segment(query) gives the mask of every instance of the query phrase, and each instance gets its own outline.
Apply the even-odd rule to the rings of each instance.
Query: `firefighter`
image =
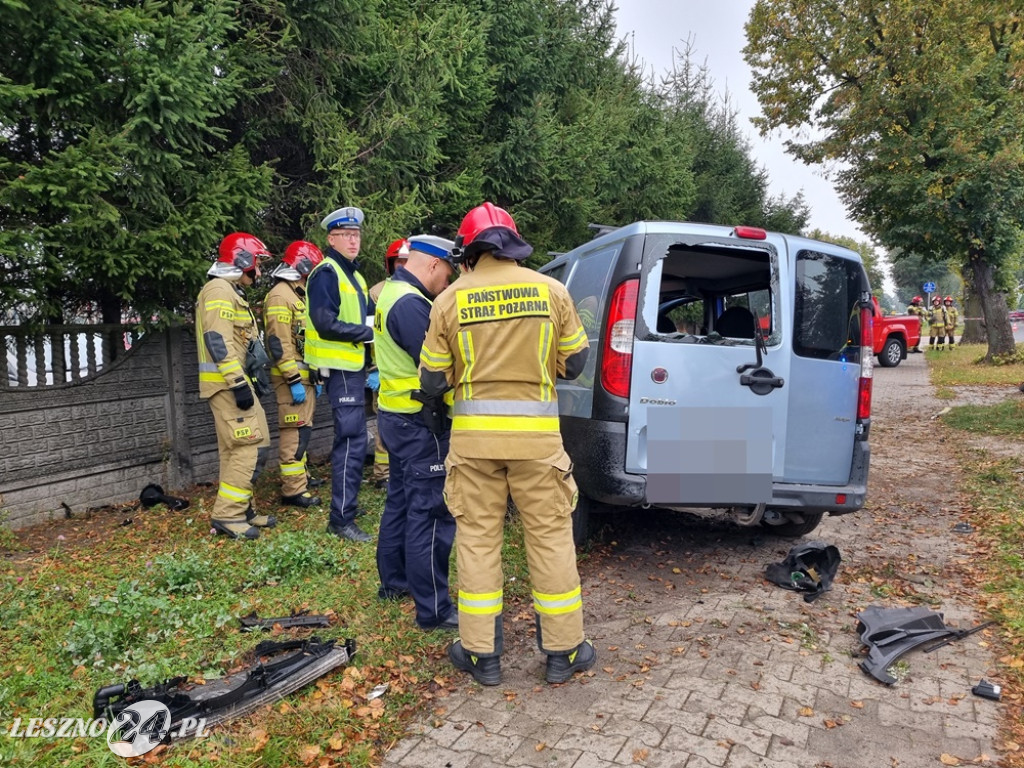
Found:
[[[913,315],[920,318],[921,328],[921,334],[923,334],[925,324],[928,313],[926,309],[922,306],[922,297],[915,295],[907,309],[907,314]],[[920,353],[919,342],[908,352],[915,353]]]
[[[533,248],[519,237],[514,220],[506,211],[487,202],[469,211],[459,229],[452,258],[463,265],[464,274],[434,301],[421,356],[420,380],[425,412],[443,415],[442,393],[454,386],[454,409],[445,490],[447,503],[456,520],[460,639],[447,649],[452,664],[484,685],[498,685],[501,679],[503,584],[501,553],[507,500],[510,495],[522,517],[539,646],[546,655],[546,680],[560,683],[596,663],[596,650],[584,637],[581,590],[572,535],[571,514],[578,496],[570,460],[561,442],[555,379],[575,379],[584,368],[589,350],[586,335],[568,292],[558,281],[521,266]]]
[[[355,519],[358,513],[357,501],[366,449],[365,386],[365,344],[373,339],[373,330],[366,323],[368,300],[366,283],[358,268],[357,259],[360,249],[364,213],[357,207],[343,207],[323,218],[322,225],[328,234],[328,249],[323,260],[313,268],[307,280],[305,362],[325,380],[334,420],[334,438],[331,455],[332,477],[332,493],[327,533],[356,542],[369,542],[372,537],[357,526]]]
[[[415,605],[415,620],[420,629],[458,629],[458,614],[451,601],[448,584],[449,560],[455,533],[455,521],[444,502],[445,460],[448,453],[450,431],[444,423],[438,434],[431,433],[422,411],[424,405],[413,396],[419,388],[418,369],[423,340],[426,335],[432,302],[445,289],[456,270],[451,258],[452,241],[424,234],[409,239],[407,264],[398,267],[379,295],[374,318],[374,345],[380,377],[378,429],[391,460],[388,493],[378,535],[376,558],[381,585],[378,594],[383,600],[411,594]]]
[[[948,295],[944,298],[944,308],[946,316],[945,329],[949,349],[955,349],[955,333],[959,314],[958,310],[953,304],[953,297]]]
[[[942,305],[942,298],[936,295],[932,300],[932,306],[928,314],[928,318],[930,327],[929,334],[929,349],[936,349],[936,337],[938,337],[938,349],[942,350],[944,346],[943,341],[946,325],[946,315],[944,307]]]
[[[321,498],[310,493],[307,484],[306,454],[312,430],[316,392],[316,373],[310,381],[309,368],[303,358],[305,331],[305,288],[308,275],[324,258],[320,249],[311,242],[295,241],[286,248],[282,261],[272,273],[275,283],[264,300],[264,316],[268,352],[275,366],[271,369],[271,381],[277,399],[279,424],[279,459],[281,479],[282,504],[305,508],[321,504]]]
[[[260,527],[274,527],[276,518],[253,514],[252,491],[254,479],[265,461],[270,442],[270,434],[265,413],[258,399],[252,376],[263,352],[255,319],[242,291],[261,277],[260,260],[271,256],[264,244],[251,234],[236,232],[226,236],[219,245],[217,260],[208,271],[210,279],[199,292],[195,314],[200,397],[208,401],[214,418],[219,458],[219,484],[211,521],[213,531],[233,538],[258,539]]]
[[[405,264],[409,254],[409,242],[402,237],[392,242],[387,249],[384,259],[384,264],[387,277],[369,288],[368,294],[371,302],[375,305],[388,278],[395,274],[396,268]],[[386,488],[389,475],[389,456],[382,443],[378,424],[375,442],[374,462],[371,475],[373,483],[376,488]],[[379,373],[375,364],[368,373],[367,386],[373,393],[373,411],[378,412]]]

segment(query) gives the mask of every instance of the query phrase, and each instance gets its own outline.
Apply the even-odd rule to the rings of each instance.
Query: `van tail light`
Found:
[[[631,279],[624,282],[617,287],[612,297],[603,339],[601,377],[601,383],[605,390],[613,395],[628,398],[630,390],[630,383],[633,353],[635,322],[639,284],[639,279]]]
[[[861,332],[860,369],[857,416],[858,421],[868,420],[871,414],[871,403],[873,372],[873,314],[870,307],[862,307],[860,321]]]
[[[767,231],[761,228],[748,226],[735,226],[733,232],[738,238],[749,239],[763,240],[767,239]]]

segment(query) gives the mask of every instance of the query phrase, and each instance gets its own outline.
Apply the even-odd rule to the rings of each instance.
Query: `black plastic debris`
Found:
[[[791,590],[805,592],[804,602],[812,602],[830,589],[842,559],[838,549],[834,546],[820,541],[811,541],[794,546],[783,561],[768,565],[765,572],[765,577],[774,583]]]
[[[972,693],[980,697],[996,701],[1001,701],[1001,686],[993,683],[983,678],[978,684],[972,687]]]
[[[858,623],[857,630],[864,645],[868,647],[868,657],[860,663],[861,670],[889,686],[897,681],[887,670],[901,656],[912,649],[935,640],[956,634],[957,630],[946,625],[942,614],[921,606],[898,608],[884,608],[877,606],[870,606],[857,615]]]
[[[165,494],[161,486],[157,484],[148,484],[143,489],[140,495],[140,501],[145,508],[151,508],[156,505],[162,503],[173,511],[181,511],[187,509],[190,505],[190,501],[182,498],[170,496]]]
[[[310,627],[330,627],[329,617],[325,615],[311,615],[303,611],[286,617],[268,618],[259,618],[255,612],[239,618],[240,625],[245,630],[261,629],[270,630],[277,624],[283,628]]]
[[[974,530],[973,526],[969,523],[965,522],[958,522],[953,526],[952,531],[956,533],[960,533],[965,534],[972,533]]]

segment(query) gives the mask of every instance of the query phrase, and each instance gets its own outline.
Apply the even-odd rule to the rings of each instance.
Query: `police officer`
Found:
[[[305,287],[307,278],[313,268],[323,260],[323,253],[311,242],[295,241],[286,248],[282,261],[272,273],[275,283],[264,300],[264,316],[268,352],[274,364],[270,374],[277,401],[279,421],[279,456],[282,496],[282,503],[301,508],[307,508],[321,503],[320,497],[310,494],[307,485],[306,453],[312,429],[316,392],[303,357],[305,330]]]
[[[265,461],[270,442],[270,434],[265,413],[256,395],[247,365],[257,354],[250,350],[250,343],[259,341],[258,326],[242,291],[261,277],[260,260],[271,257],[264,244],[251,234],[236,232],[226,236],[219,245],[217,260],[207,272],[211,278],[199,292],[195,313],[200,397],[208,401],[214,418],[219,458],[219,484],[210,524],[216,532],[233,538],[256,539],[261,527],[274,527],[276,518],[254,514],[252,507],[252,488],[255,477]]]
[[[907,309],[907,314],[919,316],[921,325],[921,334],[923,334],[924,328],[926,321],[927,311],[922,305],[922,297],[915,295]],[[908,352],[916,353],[920,353],[919,342]]]
[[[948,340],[948,349],[955,349],[955,333],[959,314],[958,310],[953,304],[953,297],[948,295],[944,298],[944,308],[946,316],[945,333]]]
[[[932,306],[929,312],[928,317],[930,329],[929,332],[929,349],[936,349],[936,337],[938,337],[938,350],[943,349],[943,344],[946,325],[946,315],[944,307],[942,305],[942,298],[937,295],[932,299]]]
[[[378,595],[385,599],[411,594],[415,603],[416,623],[421,629],[458,629],[458,615],[450,599],[448,583],[449,560],[455,533],[455,521],[444,502],[445,460],[448,453],[450,432],[446,419],[431,431],[422,411],[423,403],[413,397],[419,390],[418,366],[433,299],[446,288],[456,269],[451,259],[452,241],[423,234],[409,239],[407,264],[399,267],[381,290],[375,313],[375,351],[380,377],[378,428],[391,460],[391,476],[377,543],[377,563],[381,584]]]
[[[486,202],[467,213],[458,231],[454,258],[470,269],[434,301],[421,356],[420,384],[431,412],[443,410],[437,398],[454,386],[454,411],[445,492],[457,526],[458,597],[460,639],[447,650],[452,664],[485,685],[499,685],[502,644],[502,534],[509,494],[522,516],[540,649],[547,655],[546,678],[549,683],[563,682],[596,662],[594,646],[584,638],[581,591],[571,527],[577,492],[559,430],[556,378],[575,379],[583,368],[589,351],[586,336],[567,290],[555,280],[521,266],[533,248],[519,237],[513,218],[504,210]]]
[[[388,278],[395,274],[396,268],[405,264],[409,254],[409,242],[402,237],[392,242],[387,249],[384,259],[384,264],[387,277],[369,288],[368,294],[371,302],[375,305]],[[386,488],[389,475],[389,456],[382,443],[378,423],[378,428],[375,440],[374,462],[371,475],[375,488]],[[373,392],[373,411],[378,412],[379,372],[376,365],[368,372],[367,383],[368,388]]]
[[[332,474],[332,497],[327,531],[335,536],[358,542],[368,542],[372,538],[356,525],[357,503],[366,447],[365,398],[365,343],[372,340],[373,330],[366,323],[368,301],[366,284],[356,262],[360,249],[363,212],[357,207],[343,207],[323,218],[322,225],[328,234],[328,249],[323,260],[314,267],[308,278],[305,361],[324,377],[334,419],[334,439],[331,456]]]

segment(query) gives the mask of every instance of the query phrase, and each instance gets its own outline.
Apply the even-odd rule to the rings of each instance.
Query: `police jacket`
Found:
[[[291,384],[301,381],[308,382],[308,367],[303,358],[304,340],[306,320],[305,313],[305,292],[298,282],[279,279],[267,294],[264,301],[264,317],[268,352],[273,364],[270,377],[275,384],[281,381]]]
[[[373,330],[365,324],[367,312],[367,286],[354,261],[350,261],[331,248],[307,278],[307,319],[304,358],[309,365],[319,368],[353,371],[363,370],[365,363],[365,342],[372,339]]]
[[[218,392],[236,386],[247,379],[243,368],[250,339],[258,338],[256,322],[240,286],[224,278],[214,277],[205,284],[198,296],[195,315],[199,374],[200,398],[207,399]]]
[[[556,378],[574,379],[582,372],[588,353],[588,341],[570,296],[561,282],[485,252],[471,272],[464,274],[435,299],[430,315],[430,325],[421,352],[421,387],[427,395],[439,394],[449,387],[455,387],[451,444],[453,452],[468,458],[514,459],[542,459],[562,450],[555,382]]]
[[[418,369],[422,344],[427,332],[430,311],[433,297],[414,275],[400,266],[392,278],[386,281],[376,301],[374,328],[374,351],[380,378],[380,389],[378,395],[378,406],[380,410],[402,413],[418,413],[422,408],[422,403],[412,399],[411,392],[419,388]]]

